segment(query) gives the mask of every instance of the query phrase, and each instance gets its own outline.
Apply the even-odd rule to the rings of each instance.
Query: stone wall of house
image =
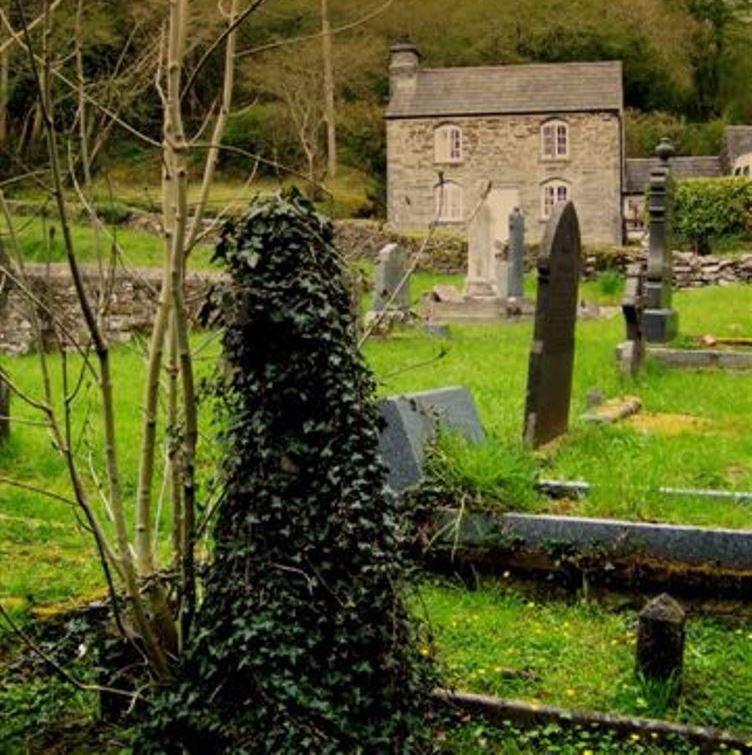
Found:
[[[545,226],[542,211],[543,184],[555,179],[567,182],[580,219],[583,240],[587,243],[620,243],[622,236],[621,162],[622,156],[622,126],[620,116],[614,112],[565,114],[557,116],[569,125],[569,155],[567,159],[545,160],[541,152],[541,126],[554,115],[513,115],[450,118],[392,119],[387,121],[388,214],[390,224],[397,230],[426,230],[434,217],[434,191],[440,170],[445,180],[456,182],[463,187],[465,220],[473,212],[490,180],[496,189],[518,189],[521,207],[527,218],[528,239],[534,243],[541,239]],[[450,122],[463,130],[463,161],[458,164],[434,164],[434,131],[437,126]],[[455,226],[464,233],[464,223]]]
[[[35,308],[45,348],[71,348],[73,340],[80,344],[86,344],[89,340],[68,266],[64,264],[47,265],[27,265],[24,281],[19,285],[5,278],[0,299],[0,353],[15,355],[29,353],[36,348]],[[103,291],[97,269],[83,267],[83,277],[91,300],[100,311],[107,311],[102,320],[107,337],[113,343],[127,342],[136,336],[149,334],[155,313],[160,289],[161,269],[142,269],[129,272],[118,271]],[[188,274],[186,299],[191,319],[194,323],[210,289],[222,277],[213,273]]]

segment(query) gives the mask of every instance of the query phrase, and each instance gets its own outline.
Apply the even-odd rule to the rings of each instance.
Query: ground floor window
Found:
[[[461,185],[450,181],[446,181],[437,185],[434,190],[435,217],[440,222],[462,222],[463,218],[463,190]]]
[[[542,209],[541,213],[544,220],[549,219],[555,206],[560,203],[569,201],[569,185],[562,181],[551,181],[543,185],[542,196]]]

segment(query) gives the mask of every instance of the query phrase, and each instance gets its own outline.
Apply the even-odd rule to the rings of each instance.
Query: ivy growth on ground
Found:
[[[434,674],[418,650],[417,636],[402,600],[408,566],[400,505],[384,486],[385,472],[377,456],[378,422],[373,379],[355,346],[354,317],[343,264],[333,245],[333,229],[304,198],[295,193],[255,201],[238,226],[227,228],[216,255],[229,270],[233,284],[215,296],[223,317],[225,364],[214,393],[221,404],[224,490],[214,529],[215,553],[207,573],[194,642],[187,652],[178,687],[159,696],[142,737],[146,751],[235,752],[398,753],[430,750],[429,696]]]

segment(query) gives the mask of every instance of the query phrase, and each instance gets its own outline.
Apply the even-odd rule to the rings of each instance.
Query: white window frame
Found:
[[[541,187],[541,220],[548,220],[557,204],[571,200],[571,193],[570,186],[567,182],[560,179],[553,179],[544,183]]]
[[[460,223],[464,222],[464,194],[462,185],[456,182],[450,181],[445,181],[434,186],[434,214],[438,222],[443,223]]]
[[[463,133],[461,127],[455,124],[449,123],[441,125],[434,130],[434,162],[437,164],[457,164],[462,163],[464,154]]]
[[[542,124],[540,133],[541,143],[541,155],[544,160],[563,160],[569,158],[569,146],[570,142],[569,133],[569,127],[567,123],[560,119],[547,120]]]

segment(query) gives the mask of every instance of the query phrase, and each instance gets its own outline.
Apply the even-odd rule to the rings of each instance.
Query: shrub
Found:
[[[275,196],[257,201],[235,229],[229,229],[216,253],[228,268],[235,286],[220,294],[226,363],[214,392],[223,409],[224,485],[214,530],[215,554],[204,583],[204,597],[178,690],[164,695],[151,707],[152,725],[142,752],[263,753],[425,752],[423,735],[433,675],[421,656],[401,594],[407,565],[402,506],[384,485],[385,471],[378,457],[378,413],[374,399],[375,383],[356,347],[354,320],[343,260],[332,245],[333,230],[297,192],[287,200]]]
[[[668,137],[680,155],[702,156],[707,155],[718,155],[721,151],[726,123],[721,118],[705,123],[687,122],[685,118],[661,111],[650,112],[646,113],[628,109],[625,120],[626,148],[628,158],[653,157],[655,148],[663,137]]]
[[[674,197],[674,213],[673,218],[674,230],[677,240],[690,242],[697,249],[705,249],[713,240],[732,239],[752,239],[752,180],[736,178],[717,178],[713,179],[694,179],[677,182]]]

